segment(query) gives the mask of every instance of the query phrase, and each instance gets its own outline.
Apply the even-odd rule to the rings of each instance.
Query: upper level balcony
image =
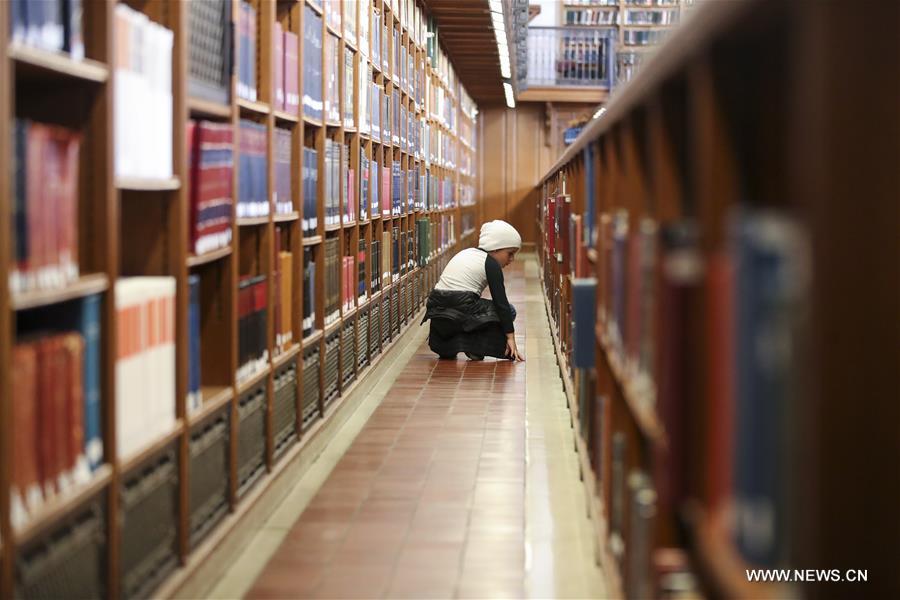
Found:
[[[531,101],[564,102],[568,101],[600,103],[606,101],[615,79],[615,46],[617,31],[612,27],[539,27],[529,26],[527,30],[527,50],[524,57],[520,54],[518,58],[518,101]]]

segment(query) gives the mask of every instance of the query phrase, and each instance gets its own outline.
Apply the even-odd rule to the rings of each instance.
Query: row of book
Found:
[[[273,200],[276,214],[289,214],[293,212],[293,202],[291,197],[292,145],[292,134],[291,130],[275,127],[275,133],[273,154],[274,170],[274,180]]]
[[[237,218],[251,218],[268,216],[270,208],[268,193],[268,187],[267,126],[248,119],[241,119],[239,125],[238,195],[237,212]]]
[[[116,426],[117,456],[124,457],[132,455],[172,429],[175,422],[175,279],[171,277],[130,277],[118,279],[115,284],[116,332]]]
[[[100,359],[101,355],[101,296],[91,295],[78,300],[35,311],[20,313],[17,320],[19,335],[11,356],[12,429],[11,520],[16,528],[26,523],[44,503],[76,484],[84,483],[103,462]]]
[[[711,507],[732,503],[734,541],[745,560],[754,565],[776,566],[784,560],[786,497],[784,457],[789,455],[789,419],[783,409],[799,391],[801,367],[797,348],[802,345],[809,280],[810,249],[806,233],[791,216],[771,210],[740,208],[730,214],[726,248],[710,253],[702,248],[698,224],[690,220],[660,225],[647,218],[636,219],[623,211],[598,214],[596,229],[583,226],[583,215],[567,215],[569,204],[563,197],[547,199],[547,258],[558,256],[559,273],[587,274],[586,247],[598,252],[596,310],[574,315],[575,328],[573,362],[579,360],[578,334],[583,322],[599,316],[611,363],[618,366],[636,400],[656,410],[667,434],[667,448],[653,462],[661,512],[674,515],[689,496],[701,497]],[[698,358],[692,332],[706,330],[705,355]],[[691,470],[704,472],[708,483],[700,491],[688,481]],[[698,437],[690,419],[704,413],[707,426]],[[699,456],[707,457],[702,465],[690,460]],[[691,366],[699,361],[704,367],[701,371]]]
[[[153,179],[171,179],[173,171],[172,139],[173,131],[172,58],[174,35],[172,31],[150,20],[145,14],[120,3],[115,6],[114,31],[116,50],[114,90],[115,173],[117,177],[129,177]]]
[[[342,103],[340,95],[340,88],[338,74],[338,68],[340,64],[339,43],[339,38],[329,33],[327,33],[324,40],[326,64],[331,66],[332,68],[326,70],[324,104],[325,120],[334,124],[340,124],[342,116],[341,113]]]
[[[14,144],[12,178],[13,189],[11,239],[12,264],[9,276],[9,288],[14,292],[61,287],[79,277],[78,247],[79,243],[79,171],[81,148],[81,134],[65,128],[17,119],[14,124]]]
[[[273,312],[275,343],[274,354],[279,354],[287,350],[294,344],[293,329],[293,305],[292,301],[293,283],[293,253],[281,249],[281,228],[276,228],[276,237],[274,263],[276,267],[272,275],[274,286],[274,301]]]
[[[565,19],[567,25],[615,25],[617,22],[618,12],[616,8],[584,9],[574,9],[570,8],[566,10]]]
[[[355,200],[351,203],[348,193],[355,187],[349,185],[352,170],[349,167],[349,147],[328,138],[325,140],[324,159],[324,225],[329,226],[337,225],[344,221],[352,220],[347,218],[351,213],[355,213]],[[347,211],[342,218],[341,209],[341,193],[347,200],[346,207]]]
[[[324,324],[326,328],[340,317],[340,309],[341,295],[340,291],[341,283],[340,261],[341,257],[338,238],[327,238],[324,244],[324,285]]]
[[[342,268],[341,272],[342,276],[341,305],[344,312],[352,310],[355,304],[355,299],[357,296],[358,285],[357,281],[359,274],[357,267],[357,256],[344,256],[342,259]]]
[[[190,223],[189,228],[189,248],[192,253],[199,255],[229,246],[232,240],[233,206],[233,129],[230,124],[190,120],[187,125],[188,158],[189,162],[188,178]]]
[[[378,240],[372,240],[371,247],[370,266],[371,264],[369,283],[372,294],[379,293],[382,289],[383,276],[380,267],[382,264],[382,242]]]
[[[242,276],[239,281],[238,292],[238,365],[237,380],[241,381],[250,378],[261,369],[265,368],[269,359],[267,336],[268,279],[264,274],[255,276]]]
[[[283,111],[293,115],[297,115],[300,105],[299,78],[299,38],[297,34],[283,29],[281,22],[275,21],[273,32],[274,92],[273,110]]]
[[[238,49],[237,66],[238,76],[236,87],[238,97],[251,101],[256,101],[258,97],[257,78],[257,49],[258,15],[256,9],[250,4],[242,0],[239,4],[238,20],[236,31]]]
[[[52,51],[66,53],[76,60],[81,60],[85,56],[82,0],[9,0],[8,5],[10,12],[12,42]]]
[[[322,56],[323,44],[322,35],[323,27],[322,18],[308,3],[304,8],[303,22],[304,32],[304,43],[302,56],[303,72],[303,88],[302,93],[303,115],[321,121],[323,117],[323,91],[322,87],[323,71],[323,61]]]

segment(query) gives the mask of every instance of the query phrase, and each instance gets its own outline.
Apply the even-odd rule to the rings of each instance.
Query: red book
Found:
[[[382,209],[382,216],[391,216],[391,204],[392,200],[391,195],[391,171],[390,167],[382,167],[382,175],[381,179],[382,187],[381,197]]]
[[[80,142],[80,134],[58,127],[52,130],[57,164],[58,181],[57,194],[57,233],[59,241],[57,248],[57,262],[62,269],[64,275],[67,280],[77,278],[78,258],[78,185]]]
[[[298,113],[300,104],[299,83],[299,39],[297,34],[286,30],[283,35],[284,55],[284,63],[285,111],[294,114]]]
[[[714,253],[708,260],[707,271],[708,324],[706,330],[709,356],[706,380],[708,405],[706,410],[709,417],[706,448],[707,464],[707,505],[715,511],[728,497],[732,488],[732,470],[735,388],[734,346],[735,342],[734,325],[734,266],[726,253]]]
[[[12,352],[11,393],[15,401],[11,403],[13,431],[12,448],[13,453],[12,468],[12,486],[25,503],[30,490],[39,489],[40,481],[38,440],[42,439],[37,432],[38,423],[39,381],[38,377],[39,355],[39,342],[17,343]]]
[[[273,63],[274,75],[273,79],[274,85],[274,99],[273,106],[274,110],[285,111],[285,59],[283,29],[280,22],[276,21],[274,27],[272,35],[274,49]]]
[[[47,409],[41,420],[45,428],[52,427],[46,434],[51,439],[48,449],[45,477],[45,485],[59,492],[59,476],[65,471],[69,461],[69,446],[67,441],[68,411],[67,403],[69,394],[68,369],[68,360],[64,348],[62,336],[54,336],[48,340],[48,360],[49,368],[44,372],[50,381],[48,390],[49,396],[43,404]]]
[[[188,119],[186,126],[186,142],[188,162],[188,194],[189,216],[189,252],[196,253],[196,246],[198,230],[197,209],[199,202],[199,185],[200,181],[199,160],[198,125],[196,121]]]

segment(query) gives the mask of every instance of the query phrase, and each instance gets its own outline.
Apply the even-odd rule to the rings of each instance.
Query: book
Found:
[[[300,52],[298,35],[290,31],[283,31],[283,47],[284,57],[283,62],[284,74],[283,78],[284,86],[284,110],[290,114],[297,115],[300,106],[299,81],[299,66]]]
[[[366,279],[367,257],[367,247],[365,239],[361,238],[358,243],[357,263],[358,267],[357,271],[356,292],[359,301],[362,302],[367,298],[367,283]]]
[[[268,184],[267,177],[268,161],[266,149],[267,139],[267,129],[265,125],[246,119],[241,119],[239,125],[239,140],[240,148],[238,170],[238,195],[237,214],[238,218],[254,218],[267,216],[269,212]]]
[[[279,326],[276,332],[276,343],[281,350],[286,350],[294,343],[293,336],[292,308],[293,272],[293,257],[292,252],[278,251],[277,255],[278,265],[278,273],[280,277],[279,292],[279,307],[280,311]]]
[[[741,555],[750,564],[773,567],[785,563],[788,499],[788,479],[793,476],[783,458],[791,454],[790,437],[795,429],[791,419],[791,400],[796,397],[802,358],[796,350],[804,324],[810,276],[810,250],[806,232],[790,217],[774,210],[744,209],[732,214],[729,237],[737,266],[734,289],[736,324],[735,412],[734,495],[734,540]]]
[[[269,356],[267,338],[267,307],[268,281],[266,275],[251,276],[241,276],[238,287],[239,347],[239,355],[237,379],[242,381],[250,378],[261,369],[265,367]]]
[[[330,34],[326,34],[325,39],[325,71],[326,75],[325,84],[325,110],[326,120],[330,123],[337,124],[341,124],[341,110],[342,104],[340,96],[340,87],[339,72],[340,68],[339,41],[337,37]]]
[[[303,210],[302,223],[305,236],[317,236],[318,226],[318,153],[314,148],[304,147],[303,150],[304,157],[303,170]]]
[[[231,77],[233,70],[233,29],[231,23],[232,4],[223,2],[189,2],[188,91],[190,96],[226,105],[230,102]]]
[[[273,47],[272,51],[273,87],[273,95],[272,110],[285,111],[286,107],[285,80],[285,62],[284,32],[280,21],[275,21],[271,34]]]
[[[175,417],[175,279],[170,277],[126,277],[115,282],[115,303],[117,316],[116,359],[116,394],[117,404],[116,435],[118,456],[127,457],[139,451],[161,435],[174,427]]]
[[[238,42],[240,51],[238,72],[237,93],[240,98],[254,102],[258,99],[257,78],[257,25],[258,19],[256,9],[247,2],[241,1],[239,8],[239,22],[238,26],[239,36]]]
[[[189,216],[189,250],[197,256],[230,245],[232,238],[233,207],[232,184],[233,162],[233,132],[231,124],[203,121],[188,121],[186,135],[188,144],[189,164],[188,176]]]
[[[273,142],[274,148],[273,156],[275,176],[275,186],[273,197],[276,214],[289,214],[293,212],[293,202],[291,196],[291,171],[292,159],[291,155],[292,135],[290,130],[276,127],[274,131],[275,135]]]
[[[304,6],[303,22],[304,26],[304,47],[302,56],[303,72],[303,111],[306,116],[321,121],[323,117],[324,107],[322,89],[323,65],[322,53],[323,41],[323,24],[321,16],[308,4]]]
[[[303,250],[303,318],[302,328],[304,337],[308,337],[315,329],[316,314],[315,301],[316,279],[316,264],[314,258],[313,249],[306,246]]]
[[[200,337],[201,325],[200,302],[200,276],[192,274],[188,276],[188,382],[186,407],[189,413],[198,410],[202,405],[201,386],[201,342]]]
[[[10,242],[13,260],[9,276],[9,286],[13,293],[39,289],[61,288],[79,277],[78,242],[78,200],[81,135],[61,127],[47,125],[25,120],[16,120],[14,126],[14,165],[12,212],[12,233]]]
[[[577,278],[572,281],[572,308],[573,320],[572,327],[573,337],[571,367],[578,369],[590,369],[595,367],[595,357],[596,339],[595,330],[597,282],[594,278],[587,279]]]
[[[345,47],[344,51],[342,73],[342,85],[341,87],[343,124],[345,128],[351,128],[355,126],[354,111],[354,64],[353,51],[349,48]]]
[[[367,220],[369,216],[370,199],[369,198],[370,193],[369,190],[370,178],[369,174],[370,166],[370,161],[365,155],[365,150],[360,147],[359,162],[359,168],[360,172],[359,179],[359,184],[360,190],[358,207],[360,220]]]

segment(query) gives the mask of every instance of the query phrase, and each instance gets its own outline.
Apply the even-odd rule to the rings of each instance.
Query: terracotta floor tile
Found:
[[[381,597],[386,591],[392,572],[393,566],[337,566],[327,574],[311,596],[312,598],[325,599],[362,598],[368,599]]]
[[[401,551],[397,561],[397,573],[422,569],[434,570],[443,568],[456,570],[461,560],[463,549],[463,543],[417,542],[407,543]]]

